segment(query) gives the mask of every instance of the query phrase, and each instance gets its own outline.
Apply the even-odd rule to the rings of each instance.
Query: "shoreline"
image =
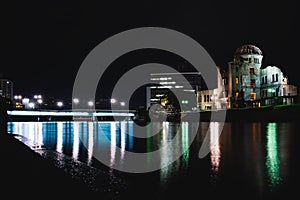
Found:
[[[37,146],[24,138],[20,136],[6,133],[0,133],[0,152],[2,156],[1,178],[2,182],[2,195],[18,196],[18,192],[31,194],[31,193],[36,191],[40,194],[43,194],[53,196],[53,198],[57,198],[62,195],[78,197],[78,195],[95,195],[105,199],[117,199],[122,192],[122,188],[118,187],[111,182],[112,176],[98,169],[86,165],[86,164],[73,160],[67,156],[50,149],[46,149],[41,146]],[[115,176],[113,180],[116,184],[120,184],[121,180]],[[13,191],[18,191],[17,193]]]

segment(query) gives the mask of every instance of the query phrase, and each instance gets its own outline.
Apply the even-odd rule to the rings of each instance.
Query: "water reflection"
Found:
[[[267,151],[266,164],[267,169],[270,185],[271,187],[275,187],[277,185],[281,182],[280,171],[279,172],[280,163],[278,153],[277,134],[277,124],[275,123],[270,123],[267,125],[266,144],[266,153]]]
[[[63,122],[57,122],[57,140],[56,151],[57,151],[61,153],[63,152]]]
[[[182,122],[182,140],[181,138],[182,144],[182,158],[183,166],[186,167],[188,166],[189,154],[189,124],[188,122]]]
[[[219,140],[219,123],[217,122],[211,122],[210,129],[210,154],[212,169],[213,172],[218,172],[220,163],[221,154]]]
[[[79,134],[79,122],[74,122],[73,125],[73,142],[72,153],[72,157],[76,160],[78,160],[79,150],[79,145],[80,141]]]
[[[182,153],[180,159],[154,173],[150,180],[142,180],[154,186],[172,183],[173,177],[179,176],[181,183],[187,184],[192,180],[196,180],[205,188],[212,188],[216,190],[223,187],[228,187],[229,191],[237,186],[250,194],[254,191],[262,195],[255,196],[260,198],[267,188],[282,187],[291,176],[292,178],[299,168],[292,166],[292,157],[297,155],[295,151],[298,147],[294,138],[297,134],[297,124],[271,123],[225,123],[221,136],[219,122],[201,123],[199,128],[190,122],[172,123],[168,122],[158,123],[153,123],[146,128],[147,139],[135,138],[133,122],[120,122],[10,122],[8,128],[9,133],[19,134],[35,142],[70,156],[75,159],[97,167],[104,167],[92,155],[101,150],[108,159],[110,167],[123,164],[128,152],[151,152],[159,149],[163,145],[173,140],[176,133],[180,135],[176,138],[175,145],[161,151],[161,167],[173,159],[174,153],[178,151]],[[210,155],[203,159],[199,159],[198,154],[208,129],[209,131],[209,145]],[[192,146],[188,147],[192,132],[196,128],[199,132]],[[158,162],[148,154],[147,163],[150,167],[152,162]],[[151,134],[160,130],[156,135]],[[193,188],[188,185],[186,188]],[[151,182],[155,179],[155,183]]]
[[[113,121],[110,125],[110,135],[111,139],[110,148],[110,167],[113,167],[114,163],[115,165],[116,149],[116,145],[117,147],[116,140],[116,123],[114,122]]]

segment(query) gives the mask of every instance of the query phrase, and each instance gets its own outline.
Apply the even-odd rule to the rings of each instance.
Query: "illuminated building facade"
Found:
[[[200,91],[202,80],[201,74],[198,72],[185,72],[181,73],[180,72],[176,73],[154,73],[150,74],[150,79],[153,84],[152,84],[146,88],[146,105],[148,110],[152,105],[156,104],[160,104],[165,107],[169,111],[173,111],[172,104],[169,103],[170,99],[165,98],[166,96],[171,90],[174,91],[182,96],[187,96],[188,93],[198,94],[197,91]],[[197,105],[191,105],[191,102],[187,99],[181,99],[181,104],[185,105],[190,108],[197,108]],[[182,80],[182,75],[184,76],[185,80]],[[195,101],[196,103],[196,98]]]
[[[162,98],[167,92],[169,88],[174,88],[183,92],[189,92],[186,88],[187,84],[191,84],[193,88],[192,92],[196,93],[197,105],[193,106],[200,110],[212,110],[236,108],[258,107],[268,105],[293,104],[297,94],[297,87],[288,83],[288,79],[283,73],[280,68],[273,66],[262,67],[262,63],[263,55],[261,50],[257,47],[253,45],[243,45],[235,50],[233,61],[228,63],[228,70],[221,70],[217,65],[217,88],[211,90],[207,90],[200,85],[205,83],[203,82],[200,73],[191,72],[168,74],[169,73],[161,74],[163,73],[151,74],[151,81],[156,81],[158,86],[152,86],[147,88],[147,108],[154,104],[159,103],[164,106],[168,103]],[[185,82],[180,82],[176,80],[176,76],[181,74],[186,75],[187,81]]]
[[[295,96],[297,96],[297,87],[293,85],[289,85],[288,83],[288,79],[278,67],[274,66],[267,66],[267,67],[261,70],[261,101],[263,105],[284,104],[293,104]]]
[[[228,71],[228,86],[229,90],[228,96],[231,102],[231,106],[236,108],[245,107],[259,107],[263,105],[290,104],[294,103],[294,99],[297,95],[297,87],[293,85],[288,85],[288,79],[282,72],[280,68],[273,66],[262,67],[261,65],[263,57],[262,51],[257,47],[253,45],[243,45],[236,50],[233,62],[229,62]]]
[[[261,65],[263,57],[262,51],[257,47],[253,45],[243,45],[237,49],[235,53],[233,62],[229,62],[228,70],[229,72],[229,81],[230,87],[229,96],[231,100],[232,107],[248,107],[246,106],[256,107],[260,106],[260,100],[261,96],[260,91],[261,82],[260,84]]]

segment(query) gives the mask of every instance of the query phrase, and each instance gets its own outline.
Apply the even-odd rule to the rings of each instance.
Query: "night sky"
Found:
[[[10,79],[15,83],[15,94],[29,94],[40,93],[41,95],[71,97],[73,84],[78,69],[87,54],[102,41],[115,34],[128,29],[147,26],[155,26],[173,29],[181,32],[191,37],[200,43],[209,53],[217,65],[226,68],[228,62],[232,60],[234,51],[243,44],[254,44],[262,50],[264,55],[263,66],[270,65],[278,65],[289,78],[291,84],[300,85],[300,81],[296,72],[299,67],[299,23],[300,15],[295,1],[218,1],[214,0],[204,1],[168,1],[164,0],[130,1],[99,1],[91,2],[87,1],[45,0],[38,0],[34,1],[11,1],[1,4],[1,59],[0,73],[2,77]],[[130,67],[139,64],[155,61],[172,65],[176,67],[182,65],[183,61],[175,56],[166,55],[166,52],[154,51],[140,51],[123,56],[112,65],[108,74],[115,73],[115,80]],[[113,86],[107,81],[106,90],[110,90]]]

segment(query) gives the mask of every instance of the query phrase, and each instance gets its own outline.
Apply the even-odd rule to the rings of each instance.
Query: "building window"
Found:
[[[264,77],[263,76],[261,81],[262,83],[260,84],[264,84]]]
[[[204,95],[204,102],[206,102],[206,95]]]
[[[272,74],[272,82],[274,82],[275,81],[274,74]]]
[[[236,85],[240,84],[239,83],[239,79],[238,76],[236,76],[235,81]]]
[[[247,58],[249,59],[249,63],[253,62],[252,61],[252,58],[251,57]]]
[[[236,66],[235,71],[238,72],[238,66]]]
[[[259,59],[258,58],[254,58],[254,63],[259,64]]]
[[[249,70],[250,74],[254,74],[254,68],[250,68]]]
[[[256,88],[256,80],[255,79],[251,79],[250,82],[250,87],[252,88]]]
[[[265,80],[264,83],[267,84],[267,76],[265,76]]]
[[[276,74],[276,78],[275,81],[278,82],[278,74]]]
[[[250,100],[256,100],[256,93],[255,92],[251,92],[250,95]]]
[[[237,99],[239,95],[239,94],[237,91],[235,95],[236,97]]]

